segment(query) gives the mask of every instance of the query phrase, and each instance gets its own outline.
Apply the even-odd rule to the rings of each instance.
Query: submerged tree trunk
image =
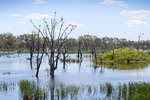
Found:
[[[33,55],[35,47],[35,40],[33,32],[32,31],[32,36],[30,44],[30,66],[32,70],[33,68],[32,67],[32,63]]]
[[[19,49],[18,53],[18,57],[21,53],[21,49]]]
[[[66,56],[64,52],[63,54],[63,67],[65,70],[66,60]]]
[[[94,52],[94,57],[96,61],[96,66],[97,64],[97,58],[96,49]]]
[[[32,64],[33,54],[34,53],[30,51],[30,65],[31,69],[33,69]]]
[[[42,52],[42,54],[40,58],[37,57],[36,61],[37,59],[37,66],[36,77],[38,77],[40,66],[42,62],[42,57],[43,59],[44,52]]]
[[[55,64],[54,59],[54,50],[52,50],[51,53],[50,60],[49,58],[50,68],[50,74],[53,78],[54,76],[54,69],[55,71],[54,66],[55,68],[54,64],[55,66],[54,62]]]
[[[100,54],[100,62],[102,67],[103,61],[103,60]]]
[[[65,69],[66,62],[67,54],[66,56],[67,50],[65,43],[62,49],[64,51],[62,52],[63,58],[63,68]]]
[[[77,55],[78,59],[82,59],[82,52],[81,52],[82,40],[78,40],[78,48]]]
[[[91,49],[92,49],[91,52],[91,53],[95,60],[96,66],[97,64],[97,55],[96,50],[96,46],[93,42]]]
[[[31,69],[33,69],[32,62],[32,57],[30,60],[30,65]]]
[[[78,59],[82,59],[82,53],[80,48],[79,47],[77,54]]]
[[[45,41],[44,39],[44,43],[40,43],[42,44],[42,54],[39,58],[40,49],[40,45],[39,34],[38,32],[38,40],[37,47],[38,45],[37,50],[37,59],[36,57],[37,64],[37,68],[36,75],[37,79],[38,77],[40,66],[42,62],[43,57],[45,49]]]
[[[54,98],[55,96],[55,83],[53,78],[51,79],[50,90],[50,100],[56,100],[56,98]],[[57,99],[57,100],[59,100],[59,95]]]

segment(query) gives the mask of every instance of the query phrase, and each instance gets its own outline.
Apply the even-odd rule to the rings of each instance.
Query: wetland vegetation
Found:
[[[148,66],[150,61],[150,56],[147,52],[143,51],[140,51],[130,47],[125,47],[127,48],[121,48],[117,50],[115,50],[101,54],[97,56],[97,59],[93,59],[92,61],[100,65],[103,64],[104,67],[113,68],[111,69],[127,70],[137,69],[144,68]]]
[[[142,75],[140,74],[147,68],[148,64],[143,65],[137,64],[139,67],[132,67],[126,66],[130,69],[126,69],[124,65],[120,70],[123,70],[122,74],[129,71],[130,73],[125,74],[122,76],[118,76],[121,75],[120,71],[108,69],[104,67],[95,69],[97,71],[92,71],[94,64],[91,65],[87,62],[89,62],[91,58],[90,54],[84,54],[82,59],[83,59],[81,65],[77,63],[66,63],[66,70],[65,68],[63,75],[61,72],[63,68],[59,68],[57,72],[58,73],[55,78],[46,82],[45,82],[50,76],[45,73],[46,64],[47,62],[45,57],[43,60],[44,65],[41,65],[41,70],[39,75],[39,79],[36,79],[36,77],[34,77],[35,72],[34,68],[37,66],[33,63],[33,68],[31,71],[31,67],[27,68],[27,66],[30,66],[30,62],[28,62],[25,58],[29,56],[29,54],[21,54],[19,57],[16,53],[16,55],[7,55],[1,56],[2,60],[0,63],[5,62],[5,64],[0,66],[2,70],[0,72],[1,72],[0,76],[2,80],[1,79],[0,86],[0,96],[3,98],[8,98],[7,96],[5,97],[2,96],[9,95],[9,93],[15,93],[19,99],[28,100],[50,100],[48,99],[55,100],[74,100],[79,99],[77,100],[89,99],[87,100],[96,99],[108,99],[115,100],[113,99],[122,100],[137,100],[143,98],[145,98],[143,100],[149,99],[150,98],[148,93],[150,92],[150,83],[148,82],[149,78],[149,71],[144,71],[145,75],[140,76]],[[2,74],[3,71],[3,73],[9,70],[7,69],[11,64],[14,69],[18,71],[13,72],[15,71],[10,70],[10,74]],[[22,67],[23,68],[19,67],[15,68],[17,64],[12,64],[14,61],[18,61],[18,59],[22,59],[17,63],[21,63]],[[70,54],[71,58],[76,59],[76,55],[74,54]],[[17,80],[16,78],[17,72],[21,78]],[[138,74],[133,77],[131,74],[133,73],[138,73]],[[96,81],[91,84],[88,84],[94,79]],[[141,82],[139,80],[135,80],[139,77],[141,77]],[[33,62],[37,60],[36,57],[34,57]],[[132,81],[129,80],[132,76],[133,78]],[[24,78],[29,78],[29,80],[24,80]],[[102,70],[103,72],[101,73],[98,71]],[[60,61],[59,63],[63,64],[64,63]],[[142,81],[147,80],[147,83]],[[117,75],[117,76],[113,74],[114,73],[118,74]],[[125,83],[121,81],[126,80]],[[143,78],[147,76],[147,79]],[[113,78],[111,82],[110,81],[111,78]],[[114,83],[114,80],[118,82]],[[64,80],[65,81],[60,81],[60,80]],[[8,64],[8,60],[10,61]],[[146,70],[150,70],[149,68]],[[133,70],[132,72],[129,70]],[[30,75],[26,74],[29,73]],[[72,82],[69,84],[67,83]],[[13,61],[11,61],[12,58]],[[146,74],[147,72],[148,76]]]
[[[20,42],[16,41],[13,43],[18,43],[18,47],[15,49],[8,45],[12,45],[9,42],[5,41],[7,44],[1,44],[1,50],[6,50],[6,51],[11,49],[16,52],[13,54],[4,54],[2,51],[0,57],[1,58],[0,65],[1,70],[0,73],[1,82],[0,85],[0,99],[11,99],[9,98],[28,100],[82,100],[84,99],[89,100],[94,99],[129,100],[140,100],[141,98],[144,100],[150,99],[149,94],[150,90],[149,75],[150,69],[149,65],[150,57],[149,53],[146,52],[139,46],[142,50],[136,48],[127,41],[128,45],[124,45],[122,48],[115,44],[115,42],[104,42],[104,38],[101,39],[94,36],[90,36],[88,35],[79,37],[79,40],[73,39],[66,39],[63,44],[59,51],[54,51],[54,56],[53,60],[57,60],[58,68],[54,77],[51,77],[51,68],[49,68],[50,62],[49,64],[51,50],[45,51],[47,45],[44,44],[44,38],[40,37],[36,38],[39,35],[34,34],[30,35],[25,35],[21,36]],[[34,74],[37,73],[37,67],[38,69],[38,77]],[[15,97],[11,97],[10,92]],[[3,34],[6,35],[11,36],[11,34]],[[30,80],[24,80],[28,78]],[[35,47],[32,48],[33,44]],[[37,43],[39,45],[35,46]],[[105,48],[103,47],[105,43]],[[35,39],[33,43],[33,39]],[[11,80],[10,82],[7,80]]]
[[[148,82],[132,82],[114,85],[110,83],[107,82],[102,84],[102,83],[96,86],[90,85],[66,85],[62,83],[53,84],[55,83],[48,84],[45,86],[38,86],[34,81],[22,80],[16,85],[19,85],[19,89],[20,93],[19,93],[21,97],[20,98],[24,100],[49,100],[47,99],[56,100],[67,100],[69,99],[74,100],[79,99],[77,100],[88,99],[99,99],[126,100],[141,100],[141,99],[145,100],[150,99],[149,93],[150,91],[150,83]],[[0,92],[8,92],[7,88],[8,89],[13,88],[12,91],[13,91],[17,88],[15,83],[13,83],[9,84],[4,82],[0,84]]]
[[[47,20],[43,17],[43,24],[39,26],[31,20],[30,21],[35,29],[31,34],[25,34],[18,36],[13,36],[13,34],[9,33],[0,34],[0,74],[0,99],[5,100],[5,99],[34,100],[95,100],[99,99],[122,100],[145,100],[150,99],[149,93],[150,91],[150,85],[149,81],[150,71],[150,64],[149,66],[150,58],[149,52],[150,46],[150,41],[140,41],[140,34],[139,41],[132,41],[124,39],[104,37],[100,38],[96,36],[90,35],[79,36],[78,39],[68,37],[77,26],[73,24],[68,24],[67,27],[64,23],[64,19],[62,16],[58,21],[56,18],[56,11],[51,19],[51,25],[49,25]]]

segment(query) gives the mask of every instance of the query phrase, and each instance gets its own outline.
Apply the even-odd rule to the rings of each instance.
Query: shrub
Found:
[[[128,64],[136,62],[149,62],[150,60],[150,55],[144,51],[139,51],[133,48],[132,48],[126,47],[128,48],[122,48],[118,50],[116,50],[106,53],[103,54],[98,56],[98,63],[100,63],[100,57],[102,57],[103,61],[104,64],[109,65],[114,64],[112,65],[117,64]]]

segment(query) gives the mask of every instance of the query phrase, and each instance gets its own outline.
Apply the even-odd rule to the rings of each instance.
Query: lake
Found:
[[[83,58],[81,63],[66,63],[66,67],[64,70],[63,66],[63,62],[59,62],[58,68],[55,72],[54,83],[62,83],[66,85],[88,85],[97,86],[104,83],[109,82],[115,85],[119,83],[137,82],[142,81],[148,82],[149,81],[150,73],[150,65],[147,66],[143,68],[126,70],[113,69],[105,68],[107,67],[103,67],[93,68],[94,64],[90,61],[91,59],[90,55],[89,54],[85,54],[84,53]],[[0,92],[0,100],[8,100],[13,99],[11,100],[16,100],[21,98],[19,92],[19,87],[17,84],[22,80],[27,80],[34,81],[39,84],[37,85],[44,86],[47,84],[52,82],[52,80],[49,74],[45,69],[49,68],[47,56],[44,55],[43,61],[39,72],[39,76],[38,80],[35,76],[36,70],[36,58],[34,54],[33,63],[33,68],[31,69],[29,60],[26,59],[30,57],[30,54],[22,54],[18,56],[18,54],[13,54],[15,55],[10,55],[0,56],[0,82],[12,83],[16,84],[14,89],[10,89],[6,92]],[[76,54],[69,54],[69,58],[73,58],[77,59]]]

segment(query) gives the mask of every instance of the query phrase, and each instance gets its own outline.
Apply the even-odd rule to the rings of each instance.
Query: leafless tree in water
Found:
[[[50,26],[49,24],[44,18],[43,23],[43,30],[36,26],[32,21],[31,19],[31,22],[33,25],[39,32],[43,37],[46,42],[46,52],[48,56],[48,60],[50,68],[50,74],[53,78],[54,76],[54,71],[57,69],[58,65],[58,61],[60,58],[60,51],[64,43],[68,36],[76,27],[75,25],[69,24],[69,25],[65,27],[64,23],[64,19],[62,17],[58,22],[56,18],[56,13],[55,11],[54,16],[55,17],[51,18]]]

